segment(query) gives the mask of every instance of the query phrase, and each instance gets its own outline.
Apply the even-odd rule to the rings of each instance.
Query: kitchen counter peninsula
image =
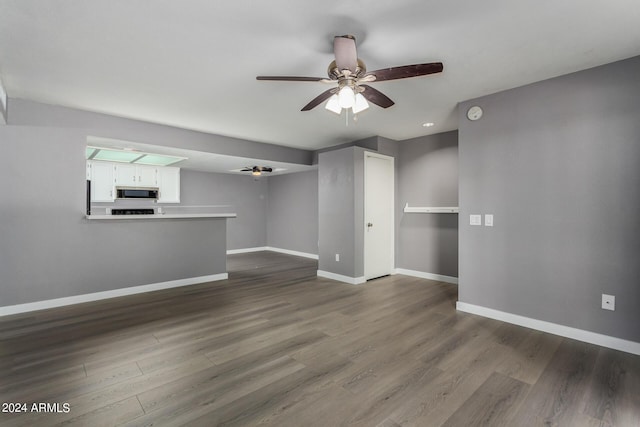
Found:
[[[124,206],[119,207],[132,212],[114,214],[115,207],[93,207],[90,215],[82,214],[82,249],[77,251],[86,255],[81,263],[82,268],[70,268],[72,274],[78,271],[76,280],[91,284],[92,288],[81,293],[94,295],[87,298],[119,296],[228,279],[226,267],[227,249],[227,225],[229,219],[237,218],[237,214],[227,210],[190,212],[183,208],[167,212],[168,207],[162,206],[163,212],[157,213],[158,206],[154,210],[149,206]]]

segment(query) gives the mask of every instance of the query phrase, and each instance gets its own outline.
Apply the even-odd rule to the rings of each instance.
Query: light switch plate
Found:
[[[602,309],[608,310],[615,311],[615,296],[606,294],[602,294]]]
[[[478,214],[471,214],[470,217],[470,225],[482,225],[482,216]]]
[[[493,214],[485,214],[484,217],[485,226],[493,226]]]

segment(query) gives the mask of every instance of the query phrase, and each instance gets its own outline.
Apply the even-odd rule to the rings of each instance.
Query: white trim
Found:
[[[377,158],[385,160],[388,160],[395,161],[395,159],[393,156],[382,154],[377,152],[369,151],[365,151],[365,156]]]
[[[418,271],[400,268],[395,268],[395,274],[399,274],[431,280],[449,283],[458,285],[458,278],[456,277],[436,274]]]
[[[390,207],[389,205],[391,219],[390,224],[390,230],[391,236],[390,241],[392,245],[395,240],[395,183],[396,169],[394,157],[370,151],[364,151],[363,166],[363,238],[362,242],[363,246],[363,266],[366,280],[367,276],[371,276],[369,267],[369,274],[367,274],[367,246],[367,221],[367,182],[367,158],[375,158],[391,162],[391,196],[392,202]],[[395,262],[395,250],[393,247],[390,255],[390,270],[387,274],[393,274]],[[373,277],[367,277],[370,279],[376,278],[380,275]]]
[[[266,251],[269,249],[265,246],[261,247],[254,247],[248,248],[234,249],[228,250],[226,251],[227,255],[236,254],[246,253],[255,252]]]
[[[298,251],[291,250],[272,247],[266,247],[266,250],[281,253],[286,254],[303,257],[318,260],[319,258],[320,257],[316,254],[307,253]]]
[[[403,213],[459,213],[459,207],[410,207],[408,201],[403,209]]]
[[[190,285],[214,281],[224,280],[228,279],[228,273],[221,273],[212,275],[181,279],[158,283],[117,289],[93,293],[34,302],[0,307],[0,317],[10,315],[64,306],[77,304],[124,296]]]
[[[334,280],[344,282],[349,284],[356,285],[361,284],[366,282],[365,276],[359,277],[351,277],[342,275],[321,270],[317,270],[317,276]]]
[[[2,81],[0,76],[0,125],[6,125],[8,121],[8,101],[7,94]]]
[[[267,246],[259,247],[237,249],[227,250],[227,255],[245,253],[265,251],[270,251],[275,252],[297,256],[318,260],[319,258],[317,254],[314,254],[297,251],[279,248]]]
[[[111,215],[113,214],[105,215],[99,214],[85,215],[85,218],[89,220],[137,220],[160,219],[174,219],[197,218],[237,218],[237,213],[222,213],[224,214],[216,213],[194,213],[192,214],[154,214],[132,215]],[[160,202],[164,204],[169,202]]]
[[[466,303],[458,301],[455,308],[460,311],[498,320],[509,323],[569,338],[637,355],[640,355],[640,343],[626,340],[597,333],[566,326],[509,313],[489,308]]]

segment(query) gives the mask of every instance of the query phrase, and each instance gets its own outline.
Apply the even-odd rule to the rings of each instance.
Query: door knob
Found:
[[[369,228],[373,226],[374,225],[370,222],[368,223],[367,224],[368,229]]]

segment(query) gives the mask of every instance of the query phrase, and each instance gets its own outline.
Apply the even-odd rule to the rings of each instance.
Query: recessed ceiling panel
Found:
[[[99,160],[129,163],[140,157],[141,153],[129,151],[118,151],[114,150],[100,149],[93,158],[95,160]]]
[[[166,166],[171,165],[184,160],[184,158],[169,156],[160,155],[154,154],[147,154],[142,157],[133,163],[140,164],[162,166]]]

